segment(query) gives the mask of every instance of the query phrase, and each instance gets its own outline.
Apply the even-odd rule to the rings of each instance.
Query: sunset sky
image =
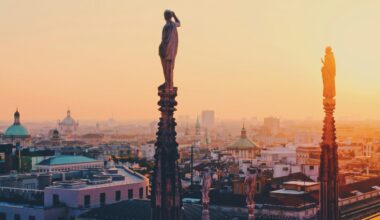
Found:
[[[182,27],[178,30],[180,39],[174,79],[179,90],[177,115],[197,116],[202,109],[214,109],[218,118],[232,118],[274,116],[289,118],[322,118],[322,85],[320,69],[325,46],[331,45],[335,53],[337,68],[337,117],[350,117],[380,119],[380,1],[316,1],[294,0],[262,1],[245,0],[233,1],[211,0],[182,1],[92,0],[45,0],[27,1],[1,0],[0,5],[0,90],[1,98],[0,121],[10,120],[17,106],[20,110],[24,121],[55,120],[62,118],[69,107],[77,120],[103,120],[112,117],[122,120],[153,119],[158,117],[157,104],[157,86],[164,81],[158,51],[163,23],[163,11],[168,8],[174,10],[181,21]]]

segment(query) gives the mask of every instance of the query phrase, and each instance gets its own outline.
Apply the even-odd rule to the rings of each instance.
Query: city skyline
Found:
[[[244,118],[273,116],[285,118],[322,118],[320,60],[324,53],[323,48],[328,45],[332,46],[337,57],[337,91],[339,98],[336,119],[344,117],[378,119],[377,113],[380,109],[380,102],[377,98],[380,92],[378,88],[380,66],[376,62],[379,46],[374,44],[380,36],[380,32],[374,28],[380,19],[376,9],[380,4],[376,2],[365,2],[357,4],[352,1],[319,2],[312,3],[303,1],[274,3],[246,1],[232,5],[216,1],[192,3],[149,3],[116,1],[104,3],[99,1],[67,2],[63,3],[49,2],[40,3],[4,1],[0,4],[0,23],[2,27],[0,59],[4,63],[0,67],[1,92],[3,96],[0,121],[10,121],[17,106],[20,110],[23,121],[57,120],[64,116],[68,107],[78,120],[105,120],[112,116],[121,120],[149,120],[157,118],[156,82],[163,81],[158,54],[159,34],[163,22],[162,11],[169,7],[178,12],[184,22],[180,31],[180,50],[175,71],[175,80],[180,89],[178,101],[181,105],[177,115],[199,115],[202,110],[209,109],[215,110],[217,118]]]

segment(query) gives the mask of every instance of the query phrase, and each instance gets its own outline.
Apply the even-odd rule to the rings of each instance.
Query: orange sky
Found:
[[[113,116],[122,120],[153,119],[158,116],[156,87],[164,80],[157,51],[163,24],[162,11],[167,8],[175,10],[182,23],[179,33],[180,42],[175,71],[175,83],[179,88],[179,104],[177,115],[197,115],[203,109],[214,109],[219,118],[263,117],[271,115],[289,118],[322,117],[322,86],[320,70],[325,45],[332,45],[335,52],[337,67],[337,117],[349,116],[379,119],[380,105],[380,28],[380,2],[375,0],[361,1],[306,1],[302,0],[282,1],[223,1],[219,0],[173,1],[159,1],[105,0],[27,1],[1,0],[0,5],[0,89],[1,98],[0,120],[10,120],[15,109],[18,105],[24,120],[55,120],[63,117],[69,106],[75,118],[83,120],[90,119],[102,120]]]

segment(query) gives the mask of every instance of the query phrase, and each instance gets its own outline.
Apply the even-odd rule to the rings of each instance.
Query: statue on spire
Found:
[[[335,78],[336,74],[335,61],[334,55],[330,46],[327,46],[325,50],[325,55],[324,59],[325,60],[321,59],[323,66],[321,70],[322,71],[323,85],[324,85],[323,94],[324,97],[330,99],[334,98],[336,94],[335,87]]]
[[[165,80],[164,86],[166,90],[173,90],[173,73],[178,46],[178,36],[177,27],[180,27],[180,22],[173,11],[169,10],[165,10],[164,15],[166,22],[163,28],[162,35],[162,39],[161,43],[159,47],[159,55],[161,59]]]
[[[326,47],[325,52],[325,57],[322,61],[323,65],[322,69],[323,87],[323,94],[324,98],[323,103],[325,114],[323,129],[321,148],[321,156],[319,170],[320,192],[320,203],[319,220],[340,220],[339,200],[339,196],[338,173],[339,175],[338,155],[337,151],[338,146],[336,142],[336,132],[334,115],[336,90],[335,89],[335,78],[336,72],[334,55],[331,47]]]

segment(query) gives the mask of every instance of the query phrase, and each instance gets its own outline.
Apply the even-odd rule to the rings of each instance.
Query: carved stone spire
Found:
[[[182,205],[181,196],[181,184],[179,174],[178,160],[179,156],[177,147],[175,126],[176,126],[175,118],[173,116],[176,109],[177,102],[174,100],[177,95],[177,89],[175,86],[172,90],[168,90],[161,86],[158,93],[160,100],[158,103],[160,107],[161,115],[158,127],[155,156],[155,165],[152,182],[152,196],[151,203],[153,211],[152,216],[153,220],[177,220],[181,219],[181,209]]]
[[[336,141],[334,112],[335,108],[335,62],[332,54],[331,47],[326,47],[326,53],[325,60],[323,63],[322,73],[324,84],[324,98],[323,102],[325,114],[321,147],[321,154],[319,178],[320,182],[320,208],[319,219],[324,220],[335,220],[340,219],[340,216],[338,202],[339,193],[338,186],[338,162],[337,145]]]

